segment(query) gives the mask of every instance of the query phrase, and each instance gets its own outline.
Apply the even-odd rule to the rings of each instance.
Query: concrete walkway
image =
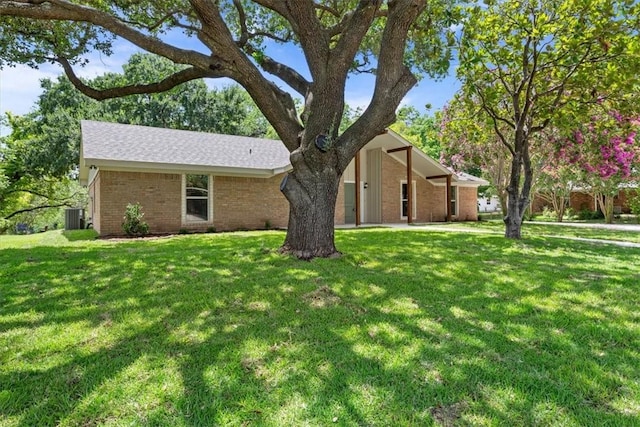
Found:
[[[570,227],[585,228],[603,229],[612,230],[625,231],[640,232],[640,224],[615,224],[593,223],[576,223],[554,222],[533,222],[533,224],[539,224]]]
[[[504,231],[493,231],[491,230],[459,226],[448,226],[448,223],[422,223],[414,225],[410,225],[406,223],[384,224],[363,224],[357,228],[380,227],[384,227],[398,229],[434,231],[459,232],[491,234],[502,234]],[[524,226],[525,230],[527,224],[538,224],[565,227],[587,228],[600,229],[619,231],[627,231],[631,233],[640,233],[640,224],[613,224],[591,223],[568,223],[546,222],[525,222]],[[640,243],[621,241],[553,235],[544,235],[550,237],[578,241],[600,244],[605,244],[623,247],[640,248]],[[348,223],[347,225],[336,226],[336,228],[351,229],[356,227]],[[457,224],[464,225],[464,223],[458,223]]]

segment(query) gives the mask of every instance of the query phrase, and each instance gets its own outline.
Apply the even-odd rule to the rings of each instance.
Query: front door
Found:
[[[355,224],[356,220],[356,206],[355,199],[356,201],[355,192],[355,183],[344,182],[344,192],[345,214],[345,224]]]

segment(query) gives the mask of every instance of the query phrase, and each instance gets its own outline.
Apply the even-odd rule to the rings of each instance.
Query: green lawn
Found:
[[[414,426],[419,425],[485,425],[640,426],[640,250],[537,236],[511,242],[496,234],[373,229],[337,231],[337,244],[345,254],[341,259],[301,262],[279,255],[276,250],[284,238],[281,232],[188,235],[135,241],[81,241],[76,233],[49,232],[34,236],[0,237],[0,426],[46,426],[143,425],[147,426],[266,425]]]
[[[523,238],[537,236],[575,238],[621,241],[636,243],[640,243],[640,232],[632,232],[624,230],[611,230],[600,228],[596,226],[574,226],[551,224],[540,222],[524,222],[522,229]],[[485,231],[504,235],[504,223],[500,220],[492,220],[490,221],[445,223],[432,223],[427,226],[434,229],[442,228],[466,230]]]

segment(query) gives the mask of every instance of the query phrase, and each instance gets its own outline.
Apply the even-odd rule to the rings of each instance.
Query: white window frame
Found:
[[[213,224],[213,186],[214,176],[204,173],[189,173],[187,174],[182,174],[181,199],[182,209],[182,224]],[[186,184],[188,175],[205,175],[208,177],[207,200],[207,220],[188,220],[187,215],[187,203]]]
[[[450,197],[451,209],[451,215],[453,216],[457,216],[458,214],[459,202],[458,204],[459,195],[458,186],[451,186],[451,193]]]
[[[412,197],[413,195],[412,202],[412,219],[417,219],[417,193],[416,189],[417,185],[415,180],[412,180]],[[403,194],[402,187],[407,184],[407,180],[401,180],[400,185],[400,219],[405,220],[407,219],[407,215],[403,215],[402,209],[403,211],[403,203],[406,199],[403,199]]]

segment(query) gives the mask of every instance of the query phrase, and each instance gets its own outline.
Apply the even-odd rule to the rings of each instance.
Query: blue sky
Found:
[[[59,66],[45,64],[36,70],[25,66],[7,67],[0,71],[0,113],[3,114],[7,111],[20,115],[30,111],[41,92],[39,81],[44,78],[54,78],[63,72]],[[422,79],[406,96],[402,104],[415,106],[419,111],[424,112],[426,104],[430,104],[433,111],[441,108],[453,95],[459,87],[459,82],[451,75],[444,79],[437,81],[427,78]],[[139,50],[134,46],[120,39],[114,47],[114,55],[107,57],[97,54],[91,56],[88,65],[76,71],[81,77],[92,78],[107,72],[121,72],[121,67],[132,54]],[[345,96],[350,107],[366,107],[372,94],[374,77],[370,75],[356,75],[348,79]],[[295,68],[304,75],[308,75],[302,54],[296,48],[274,44],[270,44],[267,52],[270,56]],[[169,36],[171,41],[183,47],[200,50],[199,41],[192,39],[188,39],[181,35]],[[229,79],[208,79],[207,83],[213,88],[234,83]],[[6,128],[0,130],[1,135],[8,133]],[[285,84],[278,81],[283,88],[288,89]]]

